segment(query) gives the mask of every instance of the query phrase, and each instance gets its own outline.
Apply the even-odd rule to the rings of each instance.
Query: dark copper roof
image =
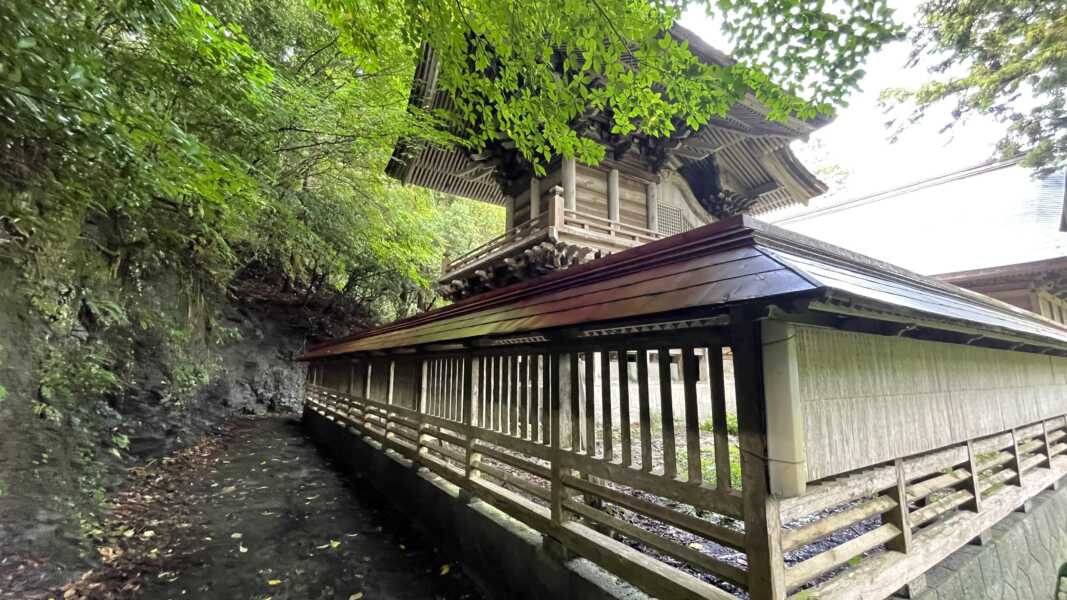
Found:
[[[734,217],[522,284],[496,290],[436,310],[348,337],[312,346],[301,358],[307,360],[353,353],[489,337],[546,332],[560,327],[664,316],[681,311],[706,310],[710,312],[735,304],[780,300],[788,296],[808,295],[829,312],[863,310],[874,319],[923,320],[928,326],[967,330],[981,335],[1067,351],[1067,330],[1044,318],[993,299],[762,223],[749,217]]]

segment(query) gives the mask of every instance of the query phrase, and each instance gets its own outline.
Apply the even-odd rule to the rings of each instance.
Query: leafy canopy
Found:
[[[916,89],[896,89],[885,92],[885,99],[892,102],[914,101],[916,109],[901,123],[896,123],[898,131],[926,117],[930,108],[946,99],[955,99],[952,121],[944,126],[946,130],[963,123],[968,114],[989,114],[1007,124],[1006,134],[998,146],[1005,156],[1024,155],[1023,164],[1036,168],[1038,174],[1048,174],[1067,166],[1067,3],[1063,0],[929,0],[920,5],[919,25],[912,34],[914,45],[910,64],[917,67],[928,55],[936,58],[930,69],[935,78]]]
[[[371,70],[414,63],[424,41],[435,50],[439,64],[436,86],[453,95],[458,119],[452,126],[462,140],[477,148],[493,140],[511,139],[525,156],[537,164],[560,154],[595,163],[604,151],[574,127],[587,112],[611,113],[613,133],[624,134],[636,131],[652,136],[670,135],[684,125],[695,129],[713,116],[721,116],[748,91],[768,107],[773,120],[831,114],[863,75],[860,65],[871,51],[899,33],[884,0],[847,0],[831,3],[794,0],[653,0],[524,0],[520,2],[485,0],[314,0],[328,15],[340,34],[343,47]],[[663,34],[690,4],[721,14],[736,45],[737,62],[723,66],[703,62],[690,51],[687,41]]]

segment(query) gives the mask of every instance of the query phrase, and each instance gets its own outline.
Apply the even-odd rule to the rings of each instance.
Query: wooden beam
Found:
[[[618,169],[612,169],[608,172],[607,181],[607,197],[608,219],[614,222],[620,222],[619,178],[619,173]]]
[[[572,210],[576,210],[576,166],[575,159],[571,158],[564,158],[562,162],[562,176],[563,192],[565,208]]]
[[[803,417],[801,413],[797,356],[794,325],[783,321],[769,320],[762,323],[763,377],[767,407],[767,441],[769,465],[770,492],[780,498],[789,498],[803,495],[806,490],[807,474]]]
[[[741,458],[743,507],[749,573],[748,590],[752,600],[783,600],[786,596],[785,570],[781,538],[782,531],[778,502],[770,493],[767,459],[767,407],[765,403],[762,360],[761,333],[758,311],[738,307],[730,311],[731,346],[733,350]]]
[[[513,196],[508,196],[505,200],[505,231],[509,231],[515,227],[515,200]]]
[[[646,183],[646,201],[647,223],[647,228],[654,232],[659,232],[658,211],[658,183]]]

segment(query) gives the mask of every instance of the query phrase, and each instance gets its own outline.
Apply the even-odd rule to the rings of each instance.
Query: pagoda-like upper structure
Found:
[[[535,177],[533,169],[508,140],[499,140],[476,154],[461,148],[425,147],[399,143],[387,172],[400,181],[507,207],[505,233],[467,254],[446,260],[437,291],[445,298],[455,300],[689,230],[734,214],[754,214],[806,201],[826,190],[824,185],[797,160],[788,146],[791,141],[808,135],[826,121],[769,121],[766,109],[751,95],[734,106],[725,117],[713,119],[697,130],[683,128],[668,138],[654,138],[638,134],[619,135],[611,133],[610,116],[588,116],[579,126],[583,135],[602,143],[607,157],[595,168],[579,164],[573,159],[557,158],[546,165],[544,177]],[[448,109],[453,103],[448,94],[435,88],[436,62],[432,49],[425,47],[417,70],[410,102],[433,109]],[[691,32],[677,25],[670,34],[689,42],[690,49],[705,63],[730,65],[730,57],[706,44]]]

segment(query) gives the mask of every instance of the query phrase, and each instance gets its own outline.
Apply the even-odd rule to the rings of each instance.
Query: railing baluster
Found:
[[[612,461],[614,457],[613,442],[611,385],[610,352],[606,347],[600,351],[601,377],[603,457],[605,461]]]
[[[584,385],[583,389],[585,401],[585,453],[589,456],[596,455],[595,418],[596,409],[595,386],[595,353],[591,351],[585,353],[585,370]]]
[[[668,348],[659,348],[658,353],[658,366],[660,390],[660,400],[662,431],[663,461],[664,476],[675,477],[677,469],[676,461],[675,440],[670,367],[670,353]]]
[[[641,451],[641,469],[646,472],[650,472],[652,468],[651,423],[649,400],[648,352],[640,348],[637,353],[638,394],[639,404],[639,420]]]
[[[682,368],[685,410],[686,447],[687,455],[688,479],[689,483],[698,483],[702,481],[701,460],[701,451],[697,392],[698,362],[693,348],[689,346],[682,349]]]
[[[575,453],[581,452],[580,399],[579,393],[580,389],[579,359],[577,351],[568,353],[569,358],[568,387],[569,395],[568,402],[570,409],[570,419],[569,423],[570,435],[570,450]]]
[[[527,425],[529,420],[528,399],[528,380],[529,362],[527,354],[515,357],[518,364],[518,393],[518,422],[519,428],[518,433],[520,438],[526,439],[528,429]]]
[[[550,377],[550,372],[557,368],[552,363],[552,354],[545,353],[541,355],[541,376],[542,390],[541,395],[542,439],[546,444],[551,444],[551,437],[552,433],[557,426],[558,421],[552,419],[551,412],[551,404],[555,388]]]
[[[629,370],[628,351],[620,348],[617,352],[619,387],[620,421],[621,464],[629,467],[632,463],[632,453],[630,409],[629,382]]]
[[[508,390],[509,388],[508,415],[509,420],[508,429],[508,433],[512,435],[517,435],[518,401],[518,383],[519,357],[516,355],[510,355],[508,359],[510,369]]]
[[[721,346],[711,346],[706,349],[707,353],[714,448],[716,472],[716,488],[724,490],[732,488],[732,479],[729,449],[729,438],[725,397],[725,382],[723,364],[723,354]]]

